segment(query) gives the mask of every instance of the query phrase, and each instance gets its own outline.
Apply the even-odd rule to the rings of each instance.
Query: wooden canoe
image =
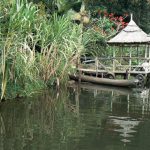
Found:
[[[138,79],[129,80],[121,79],[115,79],[101,78],[95,77],[84,75],[80,75],[81,82],[88,82],[97,84],[110,85],[114,86],[127,87],[136,87],[137,83],[139,82]],[[79,81],[79,75],[69,75],[70,79],[77,81]]]

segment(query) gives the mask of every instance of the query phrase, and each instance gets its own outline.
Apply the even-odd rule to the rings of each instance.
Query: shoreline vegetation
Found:
[[[46,13],[45,10],[42,10],[43,4],[40,5],[28,2],[27,0],[13,0],[10,2],[3,1],[0,6],[1,20],[0,37],[1,35],[0,46],[1,51],[0,58],[0,65],[1,95],[1,100],[6,99],[11,99],[16,97],[29,96],[34,93],[45,88],[52,87],[56,84],[66,85],[68,80],[68,73],[72,73],[76,70],[74,66],[75,66],[78,59],[81,54],[84,54],[85,46],[88,42],[91,42],[95,40],[89,38],[93,33],[94,30],[96,36],[97,32],[95,30],[87,29],[83,34],[83,27],[84,21],[80,24],[75,23],[70,15],[66,13],[62,15],[58,15],[55,11],[52,15]],[[98,34],[96,39],[97,41],[98,36],[103,39],[102,35]],[[83,17],[84,11],[81,12]]]
[[[3,3],[0,8],[2,24],[1,22],[1,29],[0,33],[1,37],[0,44],[1,53],[0,62],[1,67],[0,68],[1,92],[1,100],[16,97],[24,96],[28,96],[37,91],[44,88],[53,86],[56,81],[64,84],[68,77],[67,74],[72,71],[72,65],[73,63],[81,53],[82,49],[80,41],[81,35],[81,27],[71,22],[69,17],[65,16],[60,17],[56,14],[51,15],[50,18],[47,18],[46,14],[40,14],[40,11],[36,4],[20,1],[15,1],[9,5],[7,3]]]
[[[7,0],[9,1],[2,0],[0,3],[0,18],[1,22],[0,27],[0,80],[1,84],[0,93],[0,100],[6,99],[10,99],[18,97],[29,96],[36,92],[50,87],[54,87],[56,84],[65,86],[68,81],[68,73],[72,73],[76,71],[75,67],[78,59],[82,55],[99,55],[104,56],[111,52],[111,48],[106,46],[106,40],[121,29],[126,26],[122,16],[116,18],[113,13],[108,14],[105,9],[97,10],[97,18],[92,17],[95,12],[91,14],[86,10],[84,0],[82,3],[81,8],[77,11],[67,9],[66,13],[61,10],[55,13],[55,9],[51,12],[46,8],[46,4],[42,3],[42,1],[34,3],[30,2],[27,0]],[[81,3],[74,3],[74,7]],[[59,10],[61,8],[57,5]],[[124,18],[128,17],[126,14]]]

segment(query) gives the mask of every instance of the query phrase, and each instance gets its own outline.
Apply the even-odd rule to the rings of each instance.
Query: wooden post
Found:
[[[78,82],[81,83],[81,77],[82,71],[80,69],[80,56],[78,56],[77,59],[76,64],[76,68],[79,74],[79,78]]]
[[[115,57],[116,53],[115,55],[115,49],[113,49],[113,73],[115,70],[115,59],[116,55]]]
[[[121,49],[120,59],[120,63],[122,66],[122,62],[123,58],[122,59],[123,51],[123,46],[122,44]]]
[[[137,65],[139,65],[139,47],[137,45]]]
[[[96,78],[98,75],[98,58],[96,56],[95,61],[95,66],[96,68],[95,67],[96,71]]]
[[[81,82],[81,76],[82,72],[79,68],[79,80],[78,81],[80,85]],[[78,61],[79,63],[80,65],[80,57]]]
[[[146,45],[145,52],[145,59],[147,59],[147,50],[148,50]]]
[[[148,44],[148,50],[149,54],[148,57],[150,61],[150,46]]]

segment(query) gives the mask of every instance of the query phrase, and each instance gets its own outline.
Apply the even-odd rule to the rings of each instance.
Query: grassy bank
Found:
[[[1,99],[5,99],[14,97],[19,96],[24,96],[32,94],[34,92],[49,86],[53,86],[56,81],[60,83],[64,83],[68,77],[68,72],[72,72],[72,65],[75,61],[82,51],[82,47],[81,40],[82,36],[81,33],[81,26],[73,23],[72,22],[69,17],[66,16],[60,17],[55,14],[48,16],[38,7],[40,6],[24,1],[19,0],[8,2],[4,1],[0,2],[0,16],[1,20],[0,29],[0,70],[1,92]]]

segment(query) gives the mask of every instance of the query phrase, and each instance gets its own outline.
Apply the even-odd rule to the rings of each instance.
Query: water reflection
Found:
[[[76,84],[77,94],[80,90],[80,94],[79,101],[83,101],[83,93],[90,92],[93,94],[93,99],[91,100],[95,99],[95,103],[96,103],[98,103],[96,101],[103,101],[103,111],[105,112],[105,116],[103,119],[101,116],[101,122],[104,120],[102,119],[106,120],[105,125],[102,125],[108,128],[107,129],[107,130],[113,132],[119,133],[120,139],[120,141],[124,143],[125,145],[130,142],[136,138],[137,129],[139,128],[144,121],[145,120],[150,117],[150,107],[149,97],[150,91],[148,88],[140,89],[136,89],[122,88],[107,86],[101,86],[89,84],[83,84],[79,86],[77,85]],[[106,99],[102,99],[103,95]],[[98,105],[97,104],[94,106],[96,107]],[[110,98],[108,100],[107,97],[108,97]],[[82,108],[79,110],[82,111]],[[98,98],[101,98],[101,100]]]
[[[59,91],[47,91],[28,99],[16,100],[5,102],[0,105],[0,149],[5,150],[23,150],[21,149],[30,150],[70,150],[112,150],[128,149],[137,150],[149,150],[150,144],[149,140],[150,136],[149,125],[150,127],[150,101],[149,96],[150,92],[149,89],[143,89],[142,91],[138,89],[133,89],[119,88],[104,86],[99,86],[87,84],[83,84],[79,85],[75,85],[71,87],[66,91],[65,89]]]
[[[66,103],[67,99],[66,99],[68,96],[66,92],[62,93],[59,97],[58,94],[54,91],[47,91],[42,94],[35,97],[24,100],[15,101],[15,100],[8,102],[2,103],[0,109],[1,112],[0,117],[0,125],[1,144],[0,149],[16,150],[27,149],[47,149],[55,147],[56,143],[52,144],[51,144],[53,137],[59,141],[57,142],[63,142],[63,139],[64,141],[66,135],[63,133],[67,132],[63,124],[65,120],[63,116],[68,110]],[[61,126],[57,123],[58,120],[62,123]]]
[[[140,121],[139,121],[135,119],[133,119],[129,117],[124,117],[110,116],[110,117],[111,124],[112,122],[115,126],[116,124],[116,130],[114,127],[114,131],[117,132],[119,132],[121,137],[124,137],[120,140],[125,143],[127,142],[131,142],[130,137],[134,137],[133,133],[137,132],[134,128],[139,125]]]

